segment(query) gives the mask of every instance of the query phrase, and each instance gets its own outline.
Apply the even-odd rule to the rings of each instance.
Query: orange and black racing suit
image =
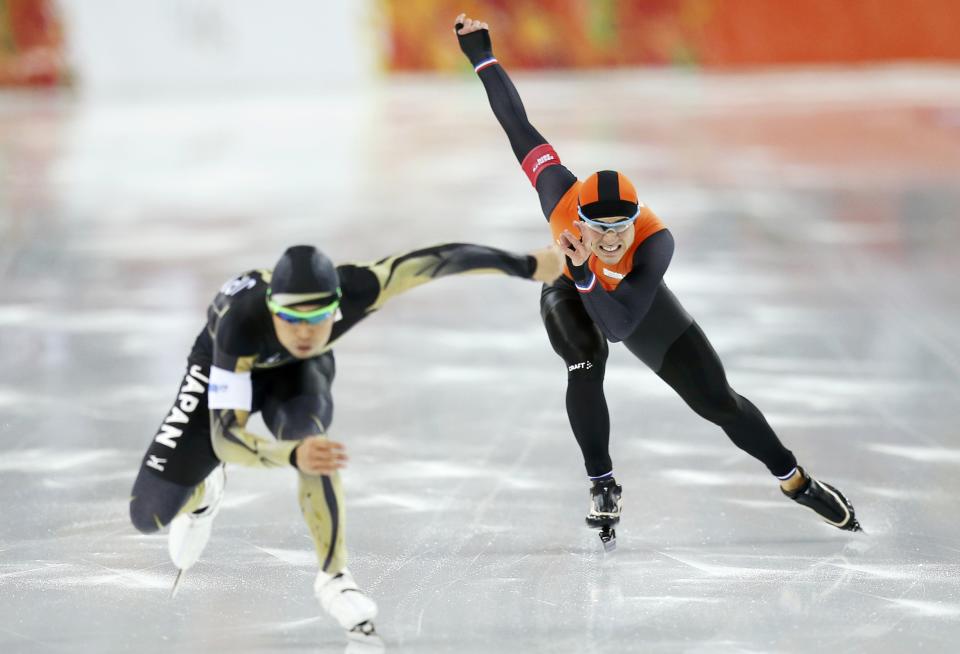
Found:
[[[612,476],[613,467],[609,452],[609,417],[603,384],[609,342],[621,342],[677,392],[696,413],[721,427],[735,445],[765,464],[773,475],[787,476],[797,464],[793,454],[785,448],[756,406],[729,386],[722,363],[703,332],[662,280],[675,248],[672,235],[648,207],[643,206],[635,224],[636,239],[617,265],[610,266],[593,257],[577,270],[569,264],[564,276],[542,289],[541,313],[551,345],[567,366],[566,409],[572,429],[582,452],[588,476],[593,480]],[[581,183],[561,162],[555,150],[530,123],[515,86],[493,55],[486,29],[459,38],[485,89],[493,112],[506,133],[515,156],[538,193],[541,207],[555,238],[566,228],[576,235],[577,206]]]

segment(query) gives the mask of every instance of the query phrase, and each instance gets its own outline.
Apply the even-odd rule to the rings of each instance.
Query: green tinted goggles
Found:
[[[279,304],[273,300],[268,291],[267,300],[267,305],[270,311],[275,315],[286,322],[293,324],[305,323],[313,325],[324,321],[334,316],[340,304],[341,290],[338,288],[336,294],[338,295],[334,301],[326,305],[310,311],[299,311]]]

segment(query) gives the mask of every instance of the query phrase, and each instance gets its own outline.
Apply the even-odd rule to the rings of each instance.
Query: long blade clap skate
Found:
[[[805,476],[805,483],[797,490],[793,492],[782,491],[785,495],[796,502],[813,510],[827,523],[840,529],[859,533],[862,529],[855,515],[853,506],[837,489],[830,485],[819,481],[808,475],[800,467],[800,472]]]
[[[193,512],[181,513],[171,522],[168,537],[168,550],[171,560],[178,569],[171,592],[171,599],[177,593],[185,572],[196,563],[208,543],[211,533],[213,520],[219,511],[225,485],[225,473],[223,465],[218,465],[204,481],[202,506]]]
[[[605,551],[610,553],[616,549],[616,531],[612,528],[619,523],[622,505],[622,487],[616,483],[615,479],[609,478],[595,481],[590,491],[590,508],[585,520],[588,526],[600,529],[599,535]]]

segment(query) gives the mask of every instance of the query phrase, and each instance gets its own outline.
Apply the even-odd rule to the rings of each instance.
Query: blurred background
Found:
[[[269,11],[254,1],[178,0],[161,4],[113,1],[9,0],[3,3],[2,81],[5,86],[57,86],[77,81],[80,88],[102,90],[128,86],[142,89],[272,85],[366,78],[373,74],[406,71],[462,71],[461,58],[444,40],[429,37],[449,28],[450,16],[471,8],[482,12],[487,21],[498,25],[498,53],[511,61],[513,69],[550,69],[649,66],[685,66],[710,69],[910,61],[944,62],[960,58],[956,30],[960,9],[950,0],[850,0],[841,6],[830,0],[806,0],[793,4],[748,0],[598,0],[594,2],[566,0],[458,2],[451,0],[359,0],[321,8],[315,3],[284,0]]]
[[[802,462],[853,499],[867,534],[858,540],[834,533],[782,499],[763,471],[691,412],[640,363],[613,347],[607,375],[615,459],[627,506],[616,559],[604,560],[595,535],[581,526],[587,497],[581,464],[563,409],[565,374],[538,321],[538,285],[494,278],[445,280],[404,295],[339,343],[335,432],[352,453],[346,481],[353,573],[381,605],[379,625],[390,651],[763,652],[953,652],[960,633],[960,566],[956,564],[960,378],[960,3],[949,0],[349,0],[0,0],[0,443],[0,652],[100,651],[342,651],[345,643],[309,593],[316,565],[296,504],[294,476],[234,469],[209,550],[172,603],[164,536],[142,537],[128,523],[125,503],[142,454],[167,409],[207,304],[223,281],[246,269],[268,266],[291,243],[314,242],[338,262],[365,261],[439,241],[471,241],[526,252],[549,238],[536,202],[450,29],[461,10],[490,23],[495,53],[515,81],[532,121],[579,177],[607,167],[623,171],[673,232],[678,247],[666,280],[718,349],[734,387],[757,404]]]
[[[271,12],[255,1],[177,0],[161,4],[99,0],[80,2],[47,0],[8,0],[3,3],[0,79],[5,86],[52,86],[73,84],[88,91],[135,87],[145,89],[237,86],[247,88],[364,79],[374,74],[407,71],[462,71],[461,58],[444,40],[429,37],[449,28],[450,16],[472,8],[498,27],[498,53],[511,61],[513,70],[654,66],[684,66],[712,69],[829,64],[863,64],[902,61],[944,62],[960,58],[956,32],[960,9],[950,0],[850,0],[841,6],[830,0],[806,0],[793,4],[748,0],[598,0],[594,2],[567,0],[457,2],[452,0],[360,0],[318,8],[316,3],[283,0]]]

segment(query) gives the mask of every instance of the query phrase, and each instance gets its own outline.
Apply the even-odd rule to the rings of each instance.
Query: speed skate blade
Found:
[[[359,625],[348,632],[348,644],[345,654],[380,654],[385,651],[383,642],[378,635],[372,622],[367,621]]]
[[[605,553],[611,553],[615,550],[617,545],[616,536],[616,531],[608,526],[601,529],[599,534]]]
[[[184,573],[184,569],[178,569],[171,591],[170,598],[173,599],[177,593]]]

